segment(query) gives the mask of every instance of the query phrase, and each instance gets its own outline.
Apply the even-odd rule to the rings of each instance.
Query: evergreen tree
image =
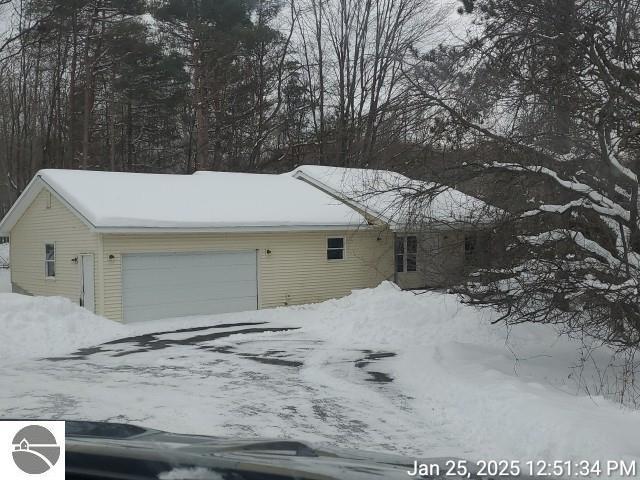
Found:
[[[574,333],[585,333],[623,348],[640,346],[640,307],[637,300],[640,283],[640,252],[638,212],[638,174],[640,170],[640,76],[636,70],[640,62],[640,10],[637,1],[593,0],[577,3],[572,0],[516,1],[466,0],[462,11],[473,12],[480,34],[459,47],[447,49],[447,55],[423,57],[418,67],[409,74],[424,105],[436,110],[452,125],[464,132],[463,138],[469,148],[479,143],[494,145],[493,153],[464,164],[484,183],[486,199],[496,200],[496,172],[525,187],[509,189],[509,202],[500,204],[510,213],[500,226],[508,248],[500,264],[481,272],[462,290],[473,303],[496,306],[503,311],[507,322],[533,321],[559,323]]]
[[[192,99],[196,122],[196,157],[194,169],[220,167],[221,157],[219,135],[226,106],[222,99],[226,77],[236,61],[237,49],[241,39],[241,32],[251,25],[250,16],[254,6],[252,2],[240,0],[221,0],[217,1],[195,0],[168,0],[155,6],[154,15],[163,25],[164,32],[173,39],[174,45],[186,55],[192,79]],[[211,129],[214,133],[216,146],[212,155],[209,138]],[[211,126],[210,117],[215,122]]]

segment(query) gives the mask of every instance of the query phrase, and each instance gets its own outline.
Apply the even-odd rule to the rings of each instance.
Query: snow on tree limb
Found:
[[[532,245],[541,245],[548,242],[552,242],[569,239],[579,247],[593,254],[606,261],[611,267],[618,268],[622,265],[622,262],[606,249],[593,240],[588,239],[580,232],[564,229],[558,229],[545,232],[538,235],[528,236],[520,236],[519,239]]]
[[[557,172],[547,167],[536,165],[524,165],[512,163],[491,162],[493,163],[484,165],[489,168],[498,168],[518,172],[527,172],[545,175],[554,180],[559,185],[567,189],[585,196],[590,200],[596,204],[592,207],[601,214],[615,217],[619,217],[626,221],[630,221],[630,212],[589,185],[580,182],[563,179],[559,176]],[[559,207],[558,213],[567,209],[571,206],[567,204],[567,208],[563,209]],[[583,206],[587,206],[583,202]]]

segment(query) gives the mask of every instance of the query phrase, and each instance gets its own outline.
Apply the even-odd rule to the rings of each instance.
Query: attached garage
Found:
[[[188,253],[171,253],[127,254],[122,256],[123,310],[123,320],[125,323],[180,316],[225,313],[258,309],[257,251],[244,251],[242,252]]]
[[[372,287],[393,277],[393,236],[386,225],[369,223],[360,213],[317,188],[286,174],[278,175],[213,172],[184,175],[149,174],[59,170],[40,170],[0,225],[0,234],[11,234],[11,280],[14,291],[26,294],[63,296],[115,321],[136,322],[195,315],[206,315],[317,302],[349,294],[354,289]]]

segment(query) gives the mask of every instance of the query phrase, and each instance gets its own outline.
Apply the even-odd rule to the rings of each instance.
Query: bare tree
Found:
[[[462,46],[426,56],[405,72],[420,100],[415,108],[439,113],[440,122],[462,130],[467,147],[482,142],[496,145],[496,155],[469,162],[464,166],[486,182],[485,197],[492,201],[491,183],[497,172],[522,181],[523,188],[511,191],[510,220],[503,226],[509,247],[501,265],[483,271],[462,289],[470,302],[493,306],[503,311],[507,322],[533,321],[558,323],[573,333],[585,333],[621,348],[637,348],[640,344],[640,313],[637,300],[640,277],[640,252],[638,210],[640,82],[636,67],[639,60],[640,4],[624,0],[594,0],[577,4],[570,0],[526,1],[514,2],[466,1],[466,10],[475,10],[482,33]],[[541,181],[543,188],[528,188]]]
[[[314,0],[303,0],[300,4],[299,43],[301,47],[301,62],[306,73],[317,151],[322,162],[330,161],[339,165],[372,164],[379,153],[380,147],[398,141],[397,132],[390,124],[399,118],[399,112],[404,108],[406,87],[400,74],[400,67],[407,59],[414,48],[419,48],[442,23],[445,11],[428,0],[336,0],[321,2]],[[381,140],[380,129],[384,124],[385,130]]]

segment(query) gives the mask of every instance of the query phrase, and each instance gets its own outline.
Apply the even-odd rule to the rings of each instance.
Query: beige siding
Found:
[[[102,310],[101,297],[100,239],[99,235],[91,232],[87,226],[48,190],[44,189],[35,199],[11,231],[10,243],[11,255],[11,280],[15,286],[31,294],[49,296],[54,295],[66,297],[77,303],[80,295],[80,272],[78,263],[71,261],[81,253],[93,253],[95,257],[95,285],[96,309],[99,314]],[[56,278],[52,279],[45,279],[45,243],[52,243],[56,244]]]
[[[393,279],[393,251],[392,234],[388,231],[361,230],[354,232],[302,232],[247,234],[193,234],[103,235],[103,244],[105,316],[117,320],[122,318],[122,292],[121,255],[128,253],[157,252],[201,252],[258,250],[259,292],[260,308],[316,302],[348,294],[352,289],[377,286],[383,279]],[[326,238],[341,235],[346,238],[346,256],[345,260],[331,261],[326,260]]]

